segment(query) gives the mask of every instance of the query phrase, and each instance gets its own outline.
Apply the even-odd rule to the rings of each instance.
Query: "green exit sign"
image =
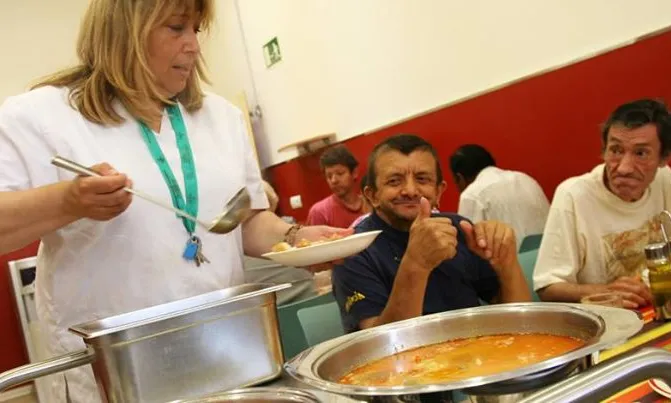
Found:
[[[268,42],[263,46],[264,58],[266,67],[268,68],[279,62],[282,58],[280,49],[277,37],[274,37]]]

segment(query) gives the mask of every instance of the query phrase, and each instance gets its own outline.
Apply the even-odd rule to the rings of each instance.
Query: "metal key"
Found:
[[[206,263],[210,263],[209,259],[206,258],[202,251],[202,243],[200,239],[198,237],[197,244],[198,246],[195,258],[195,261],[198,268],[201,264]]]

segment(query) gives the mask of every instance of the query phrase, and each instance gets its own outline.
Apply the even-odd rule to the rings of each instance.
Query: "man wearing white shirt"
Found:
[[[475,222],[490,220],[495,220],[507,223],[512,227],[516,234],[518,250],[525,236],[543,233],[549,209],[549,201],[537,181],[525,173],[497,168],[493,156],[483,147],[479,145],[470,144],[461,146],[450,158],[450,165],[455,182],[461,194],[459,203],[458,214],[466,217]]]
[[[587,174],[567,179],[556,189],[534,273],[534,287],[542,300],[574,302],[589,294],[616,291],[623,295],[626,307],[633,308],[647,304],[651,299],[650,291],[639,277],[646,266],[644,248],[647,243],[661,241],[659,213],[671,207],[671,171],[667,165],[671,151],[671,118],[665,105],[654,100],[644,99],[619,106],[610,116],[602,130],[603,162]]]

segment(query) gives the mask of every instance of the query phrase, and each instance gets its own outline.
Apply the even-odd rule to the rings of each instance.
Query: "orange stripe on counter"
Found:
[[[626,389],[606,400],[602,403],[628,403],[635,402],[649,394],[654,392],[646,381],[639,383],[634,385]]]

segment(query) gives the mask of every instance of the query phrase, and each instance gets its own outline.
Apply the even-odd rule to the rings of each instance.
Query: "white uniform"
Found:
[[[181,257],[189,235],[176,215],[136,197],[126,212],[112,220],[105,222],[82,219],[43,237],[38,254],[36,293],[38,314],[46,331],[51,352],[56,355],[83,348],[82,339],[66,331],[73,325],[180,299],[243,283],[243,247],[240,227],[227,235],[212,235],[197,226],[196,233],[203,241],[203,253],[212,262],[198,268]],[[131,178],[135,187],[170,202],[170,193],[142,138],[139,125],[119,103],[115,106],[127,120],[121,125],[107,127],[92,123],[68,105],[66,88],[45,87],[8,99],[0,109],[0,191],[23,190],[71,179],[73,174],[50,165],[51,158],[57,154],[86,165],[107,162]],[[242,186],[247,186],[255,209],[268,208],[256,160],[247,135],[241,112],[221,97],[207,94],[202,109],[194,113],[182,111],[195,161],[199,190],[199,216],[207,222],[219,213],[228,199]],[[66,372],[68,391],[73,402],[94,402],[100,400],[89,366]],[[164,114],[158,141],[184,193],[184,183],[175,136],[168,117]],[[65,401],[65,385],[62,375],[53,387],[53,401]]]
[[[475,180],[461,193],[460,197],[458,213],[476,222],[487,220],[497,220],[509,224],[515,232],[518,250],[525,236],[543,233],[549,209],[549,202],[538,182],[527,174],[517,171],[503,170],[497,167],[491,166],[480,171]]]

